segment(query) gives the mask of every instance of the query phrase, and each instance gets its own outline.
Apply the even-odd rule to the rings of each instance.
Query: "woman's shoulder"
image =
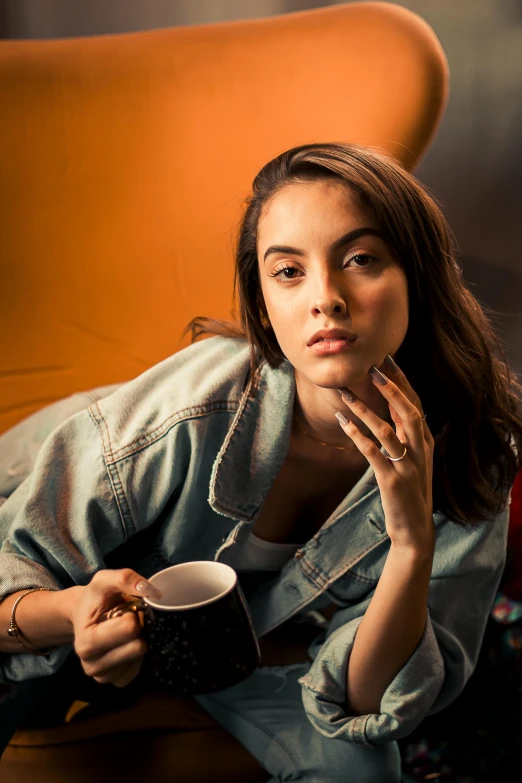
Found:
[[[216,410],[220,407],[233,410],[238,406],[246,384],[249,367],[249,346],[245,339],[213,336],[196,342],[161,361],[130,381],[121,385],[116,391],[94,403],[90,409],[92,416],[101,419],[111,438],[112,449],[124,447],[126,443],[135,442],[137,435],[145,436],[167,423],[194,413]]]

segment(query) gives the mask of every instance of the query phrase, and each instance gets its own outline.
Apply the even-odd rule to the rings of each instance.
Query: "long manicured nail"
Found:
[[[352,394],[354,393],[346,387],[341,387],[343,388],[338,388],[338,391],[343,399],[350,403],[355,403],[358,399],[356,395]]]
[[[399,372],[399,369],[397,365],[390,354],[385,357],[384,364],[384,370],[390,374],[395,374]]]
[[[145,580],[141,580],[135,585],[135,589],[140,593],[146,597],[153,599],[159,599],[162,597],[163,593],[156,588],[149,582]]]
[[[388,382],[386,377],[376,368],[373,365],[369,372],[369,373],[378,385],[384,386]]]
[[[346,425],[348,424],[348,419],[340,412],[336,412],[335,416],[341,424]]]

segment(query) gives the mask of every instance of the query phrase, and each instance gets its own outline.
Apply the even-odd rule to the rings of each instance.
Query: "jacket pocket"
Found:
[[[340,606],[348,606],[361,601],[374,589],[379,579],[367,577],[351,571],[346,573],[337,579],[324,591],[324,595]]]

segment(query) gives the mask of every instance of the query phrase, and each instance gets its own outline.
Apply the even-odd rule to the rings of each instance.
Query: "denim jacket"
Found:
[[[289,449],[295,386],[293,367],[286,360],[276,371],[264,363],[257,391],[252,392],[246,341],[213,336],[181,350],[129,382],[77,395],[45,408],[0,437],[0,494],[7,498],[0,507],[0,597],[34,585],[58,590],[88,583],[98,569],[130,567],[146,578],[169,565],[200,559],[227,562],[246,539]],[[473,671],[505,561],[509,505],[493,520],[465,530],[437,511],[434,515],[436,542],[425,627],[417,647],[385,691],[378,713],[353,716],[346,709],[346,668],[357,630],[375,590],[390,547],[379,490],[371,465],[314,536],[304,544],[278,574],[248,595],[248,604],[258,638],[294,616],[335,603],[339,607],[326,628],[320,629],[309,649],[312,665],[300,681],[305,712],[316,729],[327,736],[372,746],[408,735],[426,716],[442,709],[457,697]],[[0,653],[0,682],[17,683],[56,672],[73,649],[66,644],[47,656]]]

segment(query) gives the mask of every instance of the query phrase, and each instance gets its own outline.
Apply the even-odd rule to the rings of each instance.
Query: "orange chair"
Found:
[[[413,12],[387,2],[356,2],[261,19],[66,40],[0,42],[0,291],[0,433],[43,406],[78,391],[131,379],[188,343],[180,339],[185,324],[197,314],[229,319],[232,300],[234,238],[244,199],[260,166],[283,150],[311,141],[352,141],[382,148],[413,170],[435,133],[447,98],[448,68],[440,43],[429,26]],[[186,783],[202,780],[263,780],[267,776],[248,753],[208,716],[181,707],[182,722],[157,705],[148,709],[158,719],[134,723],[125,710],[106,720],[86,717],[77,700],[50,722],[49,701],[45,699],[14,735],[0,762],[1,782],[101,780],[93,760],[109,746],[133,758],[133,749],[146,747],[147,777],[179,773]],[[228,757],[226,772],[209,777],[204,758],[212,759]],[[141,766],[129,764],[124,777],[129,782],[144,776]],[[107,737],[108,724],[128,733]]]
[[[352,141],[382,147],[413,169],[435,132],[446,97],[448,77],[445,57],[431,28],[414,13],[389,3],[358,2],[261,19],[97,37],[46,41],[0,41],[0,325],[0,433],[38,409],[76,391],[130,379],[179,349],[182,329],[195,314],[228,318],[232,299],[233,245],[242,203],[259,168],[278,153],[298,144],[320,141]]]

